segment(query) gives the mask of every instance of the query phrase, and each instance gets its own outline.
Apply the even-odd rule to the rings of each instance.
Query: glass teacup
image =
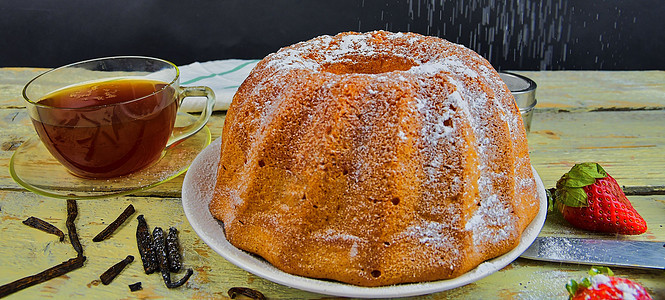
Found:
[[[209,87],[179,87],[179,70],[174,64],[161,59],[146,57],[123,56],[94,59],[71,64],[45,72],[32,80],[24,87],[23,94],[34,126],[42,142],[51,154],[74,175],[89,178],[111,178],[129,174],[145,168],[159,160],[165,150],[199,131],[208,122],[214,103],[214,93]],[[184,97],[207,97],[207,104],[197,121],[183,128],[174,127],[178,109]]]

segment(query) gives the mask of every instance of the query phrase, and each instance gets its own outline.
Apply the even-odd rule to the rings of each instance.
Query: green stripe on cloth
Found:
[[[219,76],[231,73],[239,70],[252,63],[258,62],[258,60],[251,60],[239,65],[232,69],[231,70],[215,74],[211,74],[197,77],[195,78],[182,83],[184,85],[190,84],[198,81],[216,76]]]

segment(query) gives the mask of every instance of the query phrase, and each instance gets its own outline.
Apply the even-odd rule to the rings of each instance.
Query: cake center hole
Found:
[[[340,75],[343,74],[374,74],[387,73],[395,71],[407,71],[412,67],[418,65],[411,59],[406,57],[402,57],[386,55],[376,55],[371,57],[362,56],[350,57],[346,57],[339,59],[334,62],[325,64],[323,66],[323,71]]]

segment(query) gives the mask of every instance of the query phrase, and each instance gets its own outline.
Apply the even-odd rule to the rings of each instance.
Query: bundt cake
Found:
[[[239,88],[227,113],[222,135],[222,145],[217,181],[210,210],[214,217],[222,221],[228,241],[238,248],[258,255],[285,272],[308,277],[335,280],[361,286],[377,286],[453,278],[467,272],[486,260],[502,255],[517,246],[523,231],[538,212],[537,190],[530,163],[525,130],[512,96],[498,74],[486,60],[471,50],[439,38],[407,33],[376,32],[342,33],[335,36],[322,36],[281,49],[263,59]]]

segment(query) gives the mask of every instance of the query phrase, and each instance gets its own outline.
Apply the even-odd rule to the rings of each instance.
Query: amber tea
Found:
[[[114,177],[128,174],[146,167],[159,159],[168,141],[174,126],[178,104],[175,88],[164,82],[149,79],[121,78],[77,85],[58,90],[41,98],[36,104],[36,114],[32,114],[32,120],[38,134],[48,150],[64,165],[78,175],[86,177]]]

